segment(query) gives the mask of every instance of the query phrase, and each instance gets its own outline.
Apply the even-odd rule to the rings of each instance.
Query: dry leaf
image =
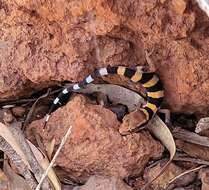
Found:
[[[21,173],[27,181],[28,185],[32,188],[36,186],[36,182],[30,171],[31,171],[31,169],[28,161],[25,154],[23,152],[22,145],[19,140],[19,134],[17,133],[13,133],[16,129],[12,127],[8,127],[1,123],[0,124],[0,148],[8,157],[16,167],[19,173]]]
[[[207,160],[208,162],[209,158],[209,151],[208,147],[203,146],[190,143],[188,143],[182,140],[176,140],[176,144],[177,148],[184,152],[190,156],[194,158],[198,158],[203,160]]]
[[[205,167],[208,167],[206,165],[202,165],[200,166],[199,166],[195,168],[185,171],[171,180],[169,183],[172,183],[183,176],[192,172],[196,172]]]
[[[40,180],[43,173],[43,169],[42,168],[35,157],[32,151],[31,150],[30,146],[28,145],[27,140],[23,134],[20,128],[20,123],[16,122],[15,122],[11,124],[10,129],[11,132],[15,137],[21,146],[21,148],[27,158],[28,161],[31,167],[31,169],[37,181],[39,181]],[[26,176],[24,175],[25,173],[23,170],[24,174],[23,172],[24,177],[30,181],[31,186],[37,185],[36,184],[35,180],[31,174],[29,174]],[[51,189],[51,186],[48,178],[46,178],[43,183],[42,185],[43,189]],[[27,177],[31,176],[30,177],[30,178]]]
[[[47,154],[49,159],[53,158],[52,157],[52,154],[54,150],[55,144],[55,138],[54,138],[49,142],[47,143],[46,148]]]
[[[152,187],[155,187],[157,189],[165,189],[168,185],[170,180],[171,180],[183,172],[183,170],[178,166],[173,163],[171,163],[167,168],[167,170],[157,179],[153,182]],[[161,160],[161,161],[156,164],[155,166],[147,168],[144,177],[146,179],[153,179],[156,175],[156,173],[159,173],[162,169],[164,163],[165,162]]]
[[[30,186],[28,185],[26,180],[14,172],[9,165],[7,161],[5,161],[4,164],[4,171],[7,176],[9,179],[9,187],[10,185],[9,189],[12,190],[31,190]]]
[[[198,164],[202,165],[206,165],[209,166],[209,161],[203,160],[198,158],[194,158],[187,155],[188,154],[180,153],[176,153],[174,159],[172,160],[177,161],[178,161],[190,163],[193,165]],[[177,146],[178,148],[178,145]]]
[[[11,146],[15,151],[21,158],[22,160],[25,164],[26,165],[27,165],[29,169],[31,169],[26,157],[22,150],[20,145],[16,139],[11,132],[10,133],[9,127],[8,127],[2,123],[0,121],[0,136],[2,136]]]
[[[30,147],[38,162],[40,164],[44,171],[46,170],[49,165],[49,161],[48,161],[47,157],[42,154],[29,140],[28,143]],[[60,182],[55,173],[53,169],[51,168],[48,173],[48,177],[53,185],[54,189],[57,190],[61,190],[61,186]]]
[[[195,133],[200,133],[204,135],[205,132],[208,132],[209,126],[209,117],[204,117],[206,118],[201,118],[198,122],[195,129]]]
[[[186,142],[192,143],[194,144],[201,145],[207,147],[209,147],[209,138],[207,137],[201,136],[197,134],[181,128],[180,127],[176,127],[173,131],[173,134],[175,138],[182,140]]]

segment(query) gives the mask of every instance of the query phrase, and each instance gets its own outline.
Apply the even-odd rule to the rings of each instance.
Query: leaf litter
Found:
[[[108,99],[112,102],[113,106],[118,104],[127,106],[128,111],[130,112],[135,110],[145,103],[144,98],[140,96],[137,92],[128,89],[117,85],[107,84],[90,84],[86,88],[75,92],[79,92],[88,94],[92,94],[93,92],[97,92],[102,93],[108,96]],[[149,123],[147,126],[147,128],[155,137],[159,139],[162,143],[168,150],[170,154],[170,157],[168,161],[162,168],[160,172],[142,188],[142,190],[146,189],[150,184],[164,172],[171,161],[172,161],[176,151],[176,146],[172,135],[170,131],[163,121],[156,115]],[[175,137],[195,144],[199,144],[203,146],[207,146],[208,142],[208,138],[196,134],[183,129],[176,128],[173,133]],[[199,159],[189,158],[187,155],[183,158],[176,158],[175,160],[190,162],[200,164],[204,164],[208,165],[206,161]],[[17,150],[18,154],[17,155],[21,154],[20,158],[24,160],[24,153],[19,153],[21,149],[14,140],[8,140],[12,142],[10,146],[11,146],[13,150]],[[50,158],[54,149],[54,143],[52,140],[47,146],[47,156]],[[180,175],[175,178],[178,178],[189,172],[193,172],[199,169],[197,168],[206,167],[202,165],[193,169],[186,171]],[[40,99],[44,98],[48,95],[46,93],[37,100],[37,98],[34,105],[35,106]],[[34,148],[42,154],[43,158],[47,158],[46,157],[41,150],[41,152],[36,148]],[[9,136],[5,136],[6,139],[11,139],[12,137],[7,134]],[[105,102],[99,101],[98,102],[105,105]],[[23,161],[24,164],[27,163],[26,166],[28,165],[27,161]],[[60,184],[59,180],[57,184]],[[4,151],[5,149],[0,148]],[[27,118],[30,119],[31,116]],[[2,129],[6,128],[4,126]],[[185,138],[189,136],[189,138]],[[4,125],[3,123],[0,124]]]

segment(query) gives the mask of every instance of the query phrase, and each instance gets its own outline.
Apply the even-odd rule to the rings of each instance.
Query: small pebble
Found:
[[[3,117],[3,121],[6,123],[11,123],[12,122],[14,118],[11,111],[9,110],[5,110],[4,113]]]
[[[12,112],[15,116],[20,117],[24,116],[26,109],[20,106],[12,108]]]

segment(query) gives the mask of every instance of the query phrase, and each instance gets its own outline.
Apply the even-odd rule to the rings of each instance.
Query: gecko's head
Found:
[[[123,119],[123,123],[121,125],[119,129],[120,134],[123,135],[128,135],[134,132],[138,132],[141,128],[143,126],[147,123],[147,120],[145,115],[142,111],[138,110],[137,110],[133,112],[132,112],[124,117]]]

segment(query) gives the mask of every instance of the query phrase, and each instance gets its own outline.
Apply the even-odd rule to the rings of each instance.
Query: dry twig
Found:
[[[64,137],[62,139],[60,145],[57,150],[47,169],[45,171],[41,178],[41,180],[40,180],[38,185],[35,190],[40,190],[41,185],[46,177],[50,169],[54,164],[56,159],[65,143],[67,139],[71,132],[72,126],[70,126]]]

